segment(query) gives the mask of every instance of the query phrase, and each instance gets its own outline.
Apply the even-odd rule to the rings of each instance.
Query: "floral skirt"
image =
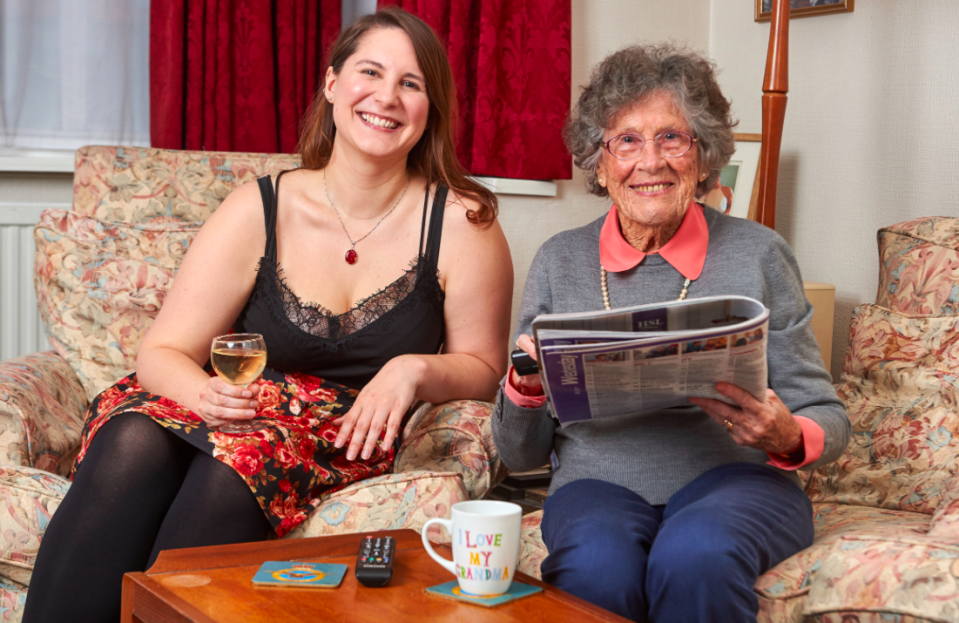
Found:
[[[73,468],[75,473],[98,430],[114,416],[127,412],[136,412],[146,415],[195,447],[232,467],[247,482],[279,538],[305,520],[320,503],[322,495],[344,487],[351,482],[383,474],[391,469],[395,456],[395,447],[384,451],[378,444],[370,459],[350,461],[346,458],[347,445],[338,449],[333,445],[339,430],[332,422],[350,409],[358,393],[353,389],[301,373],[287,374],[266,368],[261,379],[256,418],[270,424],[267,428],[254,432],[238,434],[224,433],[211,428],[194,413],[170,399],[147,392],[141,388],[134,373],[96,396],[87,411],[80,450]]]

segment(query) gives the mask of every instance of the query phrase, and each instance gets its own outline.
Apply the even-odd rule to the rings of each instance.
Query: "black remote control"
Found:
[[[386,585],[391,578],[395,553],[395,540],[388,536],[383,537],[368,535],[362,540],[359,551],[355,571],[356,577],[361,584],[368,587],[381,587]]]
[[[518,376],[526,376],[538,373],[538,362],[524,351],[520,350],[514,350],[511,354],[511,362]]]

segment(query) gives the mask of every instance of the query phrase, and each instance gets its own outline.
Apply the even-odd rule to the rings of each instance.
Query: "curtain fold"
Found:
[[[150,121],[152,146],[161,148],[291,153],[296,149],[300,122],[322,78],[323,55],[340,31],[341,3],[318,0],[166,0],[150,4]]]
[[[456,83],[459,118],[457,153],[462,163],[474,175],[523,179],[571,179],[572,163],[563,143],[561,133],[571,102],[570,0],[378,0],[378,6],[397,5],[421,18],[435,30],[446,48]]]

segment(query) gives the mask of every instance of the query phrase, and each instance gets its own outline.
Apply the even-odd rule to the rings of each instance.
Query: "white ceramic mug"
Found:
[[[436,518],[428,520],[422,528],[422,542],[430,556],[456,576],[461,591],[471,595],[497,595],[507,592],[516,572],[519,554],[522,511],[521,507],[510,502],[480,500],[456,503],[452,506],[451,520]],[[443,525],[452,536],[453,561],[446,560],[434,551],[427,537],[429,526],[434,523]]]

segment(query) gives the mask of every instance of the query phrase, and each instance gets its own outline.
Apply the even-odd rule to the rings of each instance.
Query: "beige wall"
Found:
[[[847,342],[848,319],[854,306],[875,301],[878,278],[877,230],[883,226],[927,215],[959,215],[959,88],[956,76],[959,60],[959,3],[954,0],[858,0],[853,13],[793,19],[790,24],[789,95],[783,139],[776,227],[794,249],[805,279],[836,284],[836,303],[832,370],[838,379]],[[712,55],[723,70],[719,80],[741,121],[740,132],[760,132],[761,119],[760,101],[769,24],[753,22],[752,0],[712,0],[710,36]]]
[[[579,88],[587,81],[589,70],[610,52],[630,44],[659,39],[675,39],[705,51],[708,47],[709,23],[709,0],[572,0],[572,81],[574,97],[578,96]],[[524,197],[507,195],[500,196],[500,218],[509,242],[516,271],[515,275],[512,326],[514,327],[528,268],[537,249],[555,233],[586,224],[605,213],[609,206],[609,201],[586,194],[577,171],[572,180],[557,182],[558,193],[555,198]]]

